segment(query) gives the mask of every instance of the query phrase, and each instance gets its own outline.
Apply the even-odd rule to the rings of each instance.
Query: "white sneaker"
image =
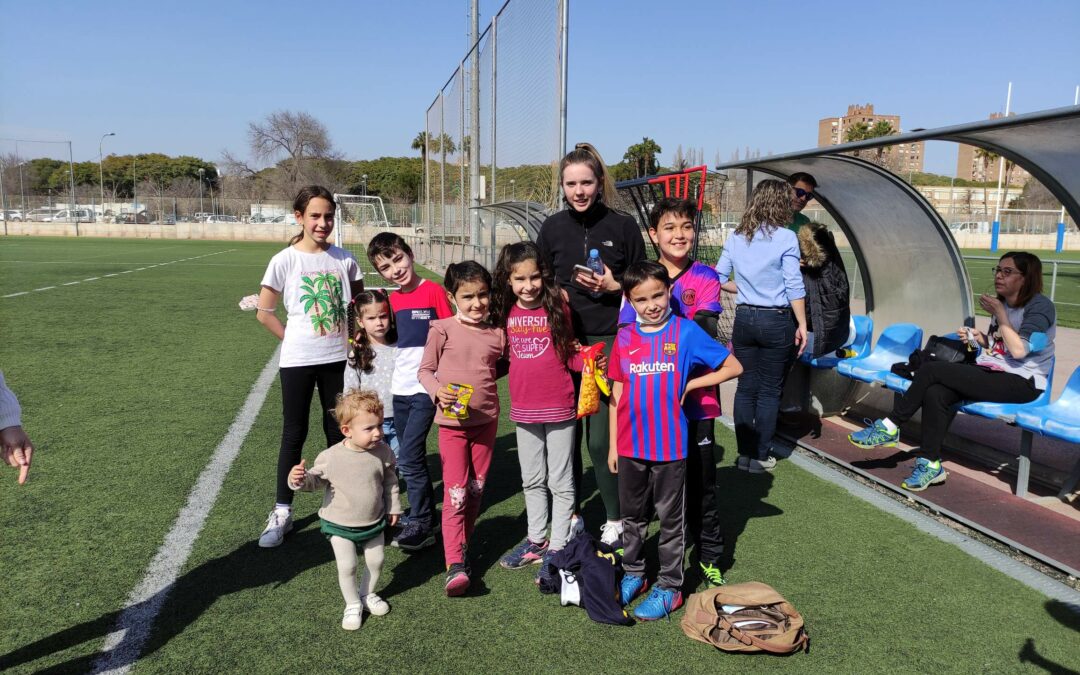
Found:
[[[374,592],[361,599],[363,608],[368,611],[371,615],[378,616],[385,616],[390,610],[390,605]]]
[[[358,605],[348,605],[345,609],[341,625],[344,630],[358,630],[361,626],[361,614],[362,608]]]
[[[623,532],[623,526],[621,521],[606,521],[601,528],[601,533],[600,542],[617,548],[621,546],[621,539]]]
[[[573,514],[571,519],[569,533],[567,541],[571,540],[576,536],[583,533],[585,530],[584,518],[576,514]]]
[[[259,539],[259,546],[265,548],[277,547],[281,544],[284,538],[285,534],[292,530],[293,524],[292,512],[281,510],[275,508],[269,515],[266,526]]]

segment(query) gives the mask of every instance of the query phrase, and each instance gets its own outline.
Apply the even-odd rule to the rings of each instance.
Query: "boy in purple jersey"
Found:
[[[685,400],[684,411],[688,420],[686,480],[686,527],[691,543],[695,544],[701,575],[709,586],[718,586],[725,583],[720,566],[724,545],[716,496],[715,420],[721,413],[717,387],[695,389]],[[697,215],[696,205],[689,200],[666,198],[659,201],[650,212],[648,235],[659,251],[659,261],[667,270],[672,280],[671,308],[673,315],[692,320],[711,336],[717,335],[716,322],[722,310],[720,302],[720,279],[715,269],[692,259],[690,255],[695,239],[694,221]],[[624,301],[619,320],[620,325],[633,323],[640,320],[632,305]]]
[[[659,551],[660,573],[649,597],[636,608],[633,615],[642,621],[664,618],[683,604],[684,506],[688,424],[682,405],[689,392],[711,387],[741,374],[741,366],[729,352],[693,322],[671,315],[671,280],[664,265],[646,260],[628,266],[622,281],[625,296],[637,313],[640,320],[620,329],[613,346],[607,373],[613,381],[611,427],[608,466],[617,475],[624,533],[623,578],[620,590],[621,601],[625,606],[646,589],[643,545],[653,511],[660,520]]]

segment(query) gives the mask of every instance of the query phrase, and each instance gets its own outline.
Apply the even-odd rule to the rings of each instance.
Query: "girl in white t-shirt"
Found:
[[[290,240],[290,246],[272,257],[261,283],[257,319],[282,342],[279,364],[283,406],[283,428],[278,460],[276,504],[259,539],[260,547],[274,547],[281,543],[285,534],[292,529],[292,508],[293,492],[288,485],[288,473],[299,462],[308,431],[309,410],[314,389],[318,388],[327,448],[343,440],[343,436],[333,416],[336,397],[343,391],[343,377],[347,354],[347,308],[353,295],[363,290],[361,273],[353,254],[329,243],[334,225],[335,206],[332,194],[320,185],[302,188],[294,201],[294,215],[303,230]],[[282,323],[275,313],[279,299],[283,299],[287,315],[287,323]]]
[[[384,416],[382,428],[383,438],[397,457],[399,445],[394,424],[391,388],[396,354],[397,332],[387,293],[381,289],[365,290],[356,295],[349,307],[349,327],[350,331],[348,359],[344,374],[344,391],[365,389],[375,391],[383,405]]]

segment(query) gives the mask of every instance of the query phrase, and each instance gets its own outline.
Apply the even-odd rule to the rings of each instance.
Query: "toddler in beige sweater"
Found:
[[[384,560],[384,527],[395,525],[402,512],[393,452],[383,440],[383,407],[376,392],[362,390],[352,390],[340,396],[334,412],[346,440],[321,452],[310,469],[305,468],[305,460],[293,467],[289,475],[289,488],[298,491],[325,490],[323,504],[319,511],[322,531],[329,539],[335,555],[340,588],[346,603],[341,627],[350,631],[360,628],[362,609],[378,617],[389,612],[390,606],[374,592]],[[365,567],[358,584],[356,575],[358,563],[357,544],[363,548]]]

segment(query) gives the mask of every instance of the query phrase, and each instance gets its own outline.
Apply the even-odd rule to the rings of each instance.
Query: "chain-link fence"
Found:
[[[425,113],[425,155],[424,228],[442,267],[470,246],[470,255],[481,261],[493,261],[498,239],[519,236],[513,224],[498,217],[498,209],[477,208],[509,201],[530,201],[554,206],[558,195],[557,166],[563,152],[561,124],[563,105],[563,0],[527,1],[511,1],[506,3],[467,53]]]

